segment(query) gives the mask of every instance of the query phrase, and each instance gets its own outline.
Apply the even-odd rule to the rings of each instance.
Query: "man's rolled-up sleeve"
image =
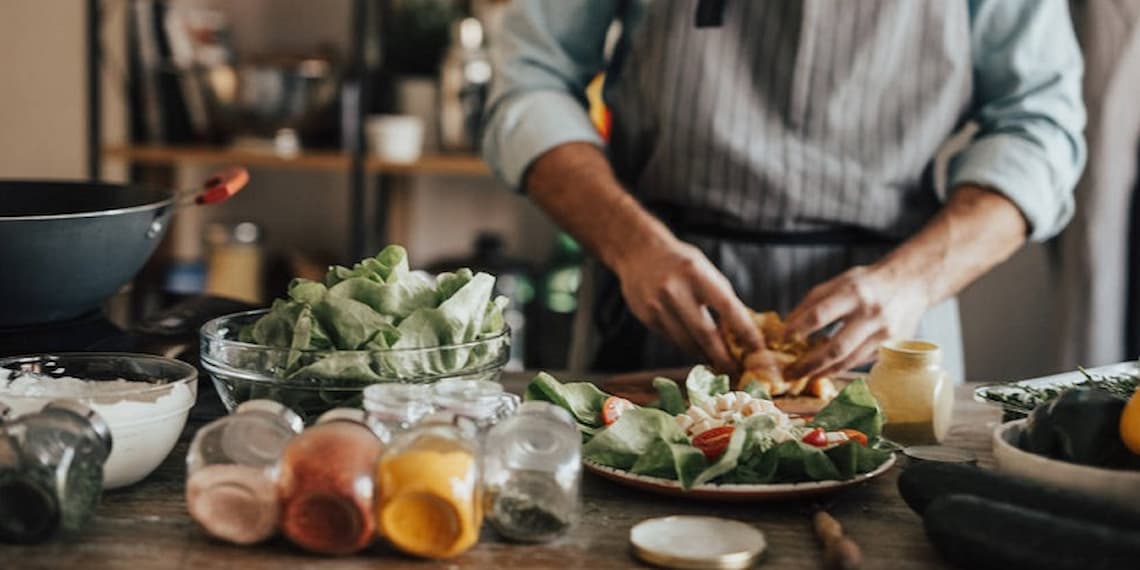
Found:
[[[1074,209],[1073,189],[1085,164],[1086,148],[1083,133],[1086,116],[1081,94],[1082,56],[1075,37],[1065,0],[971,0],[972,24],[971,30],[975,85],[973,120],[981,127],[972,142],[950,161],[948,176],[949,187],[970,184],[985,187],[1004,195],[1019,208],[1029,225],[1029,238],[1040,241],[1058,234],[1071,219]]]
[[[603,142],[589,118],[585,94],[586,85],[602,69],[606,33],[615,16],[617,2],[610,0],[514,0],[506,10],[501,33],[490,46],[495,74],[485,113],[482,149],[484,157],[498,177],[513,188],[521,188],[524,174],[534,160],[554,147],[571,142],[585,142],[601,146]]]

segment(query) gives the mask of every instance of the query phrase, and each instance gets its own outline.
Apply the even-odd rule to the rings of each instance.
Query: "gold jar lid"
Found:
[[[750,525],[734,520],[703,516],[670,516],[645,520],[631,528],[630,541],[634,554],[641,560],[658,566],[679,569],[743,569],[753,566],[767,547],[764,533]]]

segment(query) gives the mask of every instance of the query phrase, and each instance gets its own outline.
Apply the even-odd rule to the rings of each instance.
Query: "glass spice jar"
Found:
[[[278,402],[267,400],[250,400],[240,405],[233,414],[214,421],[198,430],[191,443],[187,458],[186,503],[192,518],[208,533],[217,538],[239,544],[253,544],[271,537],[277,529],[278,507],[276,484],[276,465],[287,443],[303,430],[303,421],[296,413]]]
[[[581,439],[576,423],[566,410],[545,402],[534,401],[522,404],[515,415],[494,426],[488,434],[485,446],[483,481],[486,517],[494,529],[507,539],[524,542],[540,542],[552,540],[566,533],[578,520],[580,511]]]
[[[484,439],[488,430],[500,421],[514,413],[521,400],[517,395],[505,392],[501,384],[488,380],[444,379],[432,385],[432,404],[437,411],[461,418],[461,423],[470,429],[480,443]]]
[[[0,542],[33,543],[45,540],[59,532],[71,532],[79,530],[90,520],[101,497],[104,464],[112,447],[111,433],[107,424],[95,411],[75,401],[62,400],[49,403],[39,412],[22,416],[0,426]]]
[[[328,411],[319,418],[316,424],[291,440],[284,450],[279,467],[278,490],[281,511],[280,526],[284,535],[297,545],[312,552],[328,554],[351,554],[369,546],[376,533],[375,519],[372,515],[374,503],[374,484],[372,477],[384,445],[370,426],[365,411],[357,409],[339,408]]]
[[[450,558],[465,552],[477,542],[482,521],[477,444],[466,430],[444,420],[448,416],[434,415],[410,430],[395,437],[376,467],[376,480],[379,496],[375,517],[381,534],[396,548],[408,554],[429,558]]]
[[[371,425],[386,444],[396,435],[410,428],[434,411],[431,401],[432,391],[424,384],[380,383],[368,386],[364,391],[364,408],[368,413]]]

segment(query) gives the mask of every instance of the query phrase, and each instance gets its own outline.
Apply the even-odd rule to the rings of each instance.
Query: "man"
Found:
[[[962,380],[961,342],[954,294],[1014,252],[1027,238],[1043,240],[1057,233],[1072,216],[1072,188],[1085,160],[1083,107],[1080,98],[1081,61],[1064,0],[960,0],[954,1],[708,0],[514,0],[493,48],[497,74],[489,103],[484,147],[487,160],[507,183],[523,189],[564,228],[586,245],[609,271],[599,282],[596,317],[602,336],[597,365],[611,370],[683,364],[677,346],[726,370],[736,369],[720,333],[731,332],[751,351],[762,342],[745,309],[788,311],[789,330],[807,335],[827,330],[831,338],[786,372],[795,376],[839,371],[871,361],[880,342],[892,337],[925,336],[942,344],[950,372]],[[605,151],[584,110],[584,86],[603,66],[603,38],[615,18],[623,31],[607,71],[605,98],[614,115],[611,141]],[[979,132],[949,163],[945,196],[935,193],[932,159],[952,133],[971,120]]]

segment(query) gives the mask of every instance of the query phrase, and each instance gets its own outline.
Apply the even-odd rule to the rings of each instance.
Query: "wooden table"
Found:
[[[211,384],[203,380],[199,386],[213,401],[200,404],[178,447],[156,472],[136,486],[106,494],[93,524],[78,537],[32,546],[0,546],[0,568],[36,569],[167,568],[194,570],[212,568],[270,569],[341,568],[587,568],[591,569],[645,567],[629,555],[628,534],[631,525],[646,518],[675,514],[704,514],[735,518],[755,525],[766,533],[770,549],[759,567],[782,568],[820,568],[822,556],[808,523],[811,505],[798,503],[719,504],[670,499],[631,490],[587,474],[583,482],[584,508],[582,522],[567,537],[547,545],[514,545],[501,542],[488,530],[478,546],[457,559],[440,562],[412,560],[379,545],[353,557],[329,558],[304,554],[281,539],[255,547],[237,547],[211,540],[196,527],[186,512],[183,498],[185,470],[184,463],[188,440],[193,431],[218,411]],[[827,499],[826,506],[863,548],[866,568],[948,568],[926,542],[920,518],[910,511],[896,493],[897,466],[885,476]],[[970,387],[964,386],[957,391],[955,419],[948,444],[973,450],[985,466],[991,461],[989,435],[1000,415],[997,411],[972,401]],[[508,373],[503,380],[510,390],[521,390],[530,375]]]

